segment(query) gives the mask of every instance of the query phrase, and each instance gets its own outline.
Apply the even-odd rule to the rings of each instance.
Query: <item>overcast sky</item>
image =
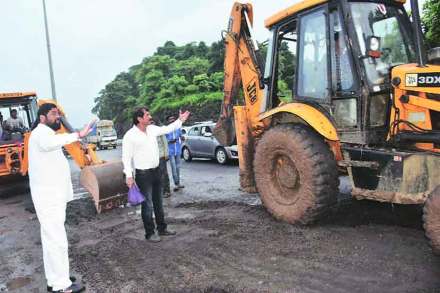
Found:
[[[127,70],[130,66],[140,63],[144,57],[152,55],[158,46],[162,45],[168,40],[173,40],[178,46],[194,41],[204,41],[209,45],[213,42],[219,40],[221,31],[226,28],[229,14],[234,0],[186,0],[164,1],[138,0],[46,0],[57,95],[59,101],[66,111],[73,126],[78,127],[89,121],[92,117],[93,100],[101,89],[119,73]],[[0,0],[0,92],[21,91],[36,91],[40,98],[50,98],[51,94],[42,4],[42,0]],[[280,10],[298,1],[274,0],[254,0],[255,24],[256,39],[261,41],[267,38],[268,34],[263,25],[265,18]]]

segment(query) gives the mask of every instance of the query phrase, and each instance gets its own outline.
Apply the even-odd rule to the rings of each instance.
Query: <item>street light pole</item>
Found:
[[[43,4],[44,19],[45,25],[45,29],[47,45],[48,56],[49,66],[50,73],[51,83],[52,96],[55,101],[57,100],[55,86],[54,74],[53,69],[51,53],[50,44],[49,34],[47,16],[46,9],[45,0],[42,0]]]

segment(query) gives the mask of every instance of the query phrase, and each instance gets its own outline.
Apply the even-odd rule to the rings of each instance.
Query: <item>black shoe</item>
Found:
[[[165,198],[167,198],[171,197],[171,193],[169,192],[167,192],[163,194],[164,199]]]
[[[76,283],[72,283],[72,285],[65,289],[54,291],[51,292],[64,293],[77,293],[81,292],[85,290],[85,286],[81,284]]]
[[[69,278],[71,282],[75,282],[77,280],[76,277],[72,276],[69,277]],[[52,286],[47,286],[47,292],[53,292],[52,290]]]
[[[177,186],[173,188],[173,191],[176,191],[174,192],[179,191],[179,186],[178,188]]]
[[[155,243],[160,242],[161,240],[161,238],[155,233],[150,235],[149,235],[145,237],[147,241],[149,241]]]
[[[180,184],[177,186],[180,190],[181,189],[185,188],[185,186]]]
[[[158,234],[161,236],[172,236],[178,234],[174,231],[171,231],[167,229],[163,231],[159,231]]]

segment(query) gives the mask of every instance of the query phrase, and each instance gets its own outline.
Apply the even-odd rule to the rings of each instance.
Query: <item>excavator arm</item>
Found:
[[[240,184],[242,189],[249,192],[255,192],[255,185],[253,165],[255,138],[264,128],[263,122],[259,119],[259,115],[266,110],[266,106],[262,68],[262,63],[259,59],[258,45],[252,38],[253,13],[252,4],[234,3],[229,20],[228,29],[224,33],[225,49],[224,72],[224,98],[220,117],[214,130],[214,135],[222,145],[232,145],[236,138],[238,149],[240,176]],[[238,105],[240,86],[243,86],[244,100],[244,105]]]
[[[234,143],[235,139],[235,130],[233,120],[233,105],[237,103],[240,86],[243,85],[244,93],[244,103],[247,108],[246,120],[249,124],[251,133],[254,133],[262,128],[262,123],[258,121],[258,116],[264,108],[262,110],[264,92],[264,88],[262,70],[262,62],[259,60],[258,47],[257,43],[252,39],[253,9],[251,4],[244,4],[236,2],[233,6],[229,20],[228,28],[223,34],[225,45],[224,74],[224,97],[220,116],[213,134],[222,145],[230,145]]]

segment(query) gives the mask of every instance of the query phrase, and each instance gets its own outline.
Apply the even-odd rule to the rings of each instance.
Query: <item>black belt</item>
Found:
[[[147,174],[154,171],[158,169],[158,167],[154,167],[156,168],[144,169],[135,169],[136,173],[139,174]]]

